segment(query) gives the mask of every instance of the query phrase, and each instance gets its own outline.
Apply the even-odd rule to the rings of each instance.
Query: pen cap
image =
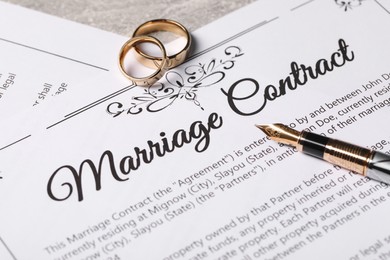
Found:
[[[388,184],[390,184],[390,156],[380,152],[374,152],[371,157],[369,162],[367,168],[366,176],[372,179]]]

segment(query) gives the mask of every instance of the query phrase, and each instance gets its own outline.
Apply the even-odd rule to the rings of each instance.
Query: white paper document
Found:
[[[193,33],[196,44],[193,57],[179,67],[169,71],[157,84],[149,88],[131,87],[119,95],[93,102],[87,94],[91,89],[109,85],[113,89],[123,89],[124,81],[115,70],[95,81],[89,81],[79,90],[72,89],[55,105],[70,113],[65,117],[54,108],[54,104],[41,104],[45,117],[35,117],[36,125],[29,124],[32,137],[0,152],[0,259],[156,259],[165,260],[188,259],[270,259],[390,259],[390,231],[388,227],[389,185],[370,180],[298,152],[293,148],[279,145],[265,137],[254,125],[280,122],[298,130],[304,129],[365,146],[390,154],[390,124],[388,117],[390,102],[390,36],[387,31],[390,24],[390,13],[386,1],[268,1],[256,2]],[[115,36],[105,35],[107,47],[119,41]],[[1,79],[14,72],[8,68]]]
[[[112,69],[110,61],[115,61],[115,56],[107,55],[107,49],[101,49],[107,44],[97,44],[102,34],[114,39],[116,35],[46,15],[43,15],[33,11],[1,2],[0,7],[0,52],[1,56],[0,69],[0,116],[2,117],[37,106],[50,99],[63,93],[84,80],[106,74]]]
[[[0,120],[1,135],[0,140],[0,150],[4,149],[13,143],[31,137],[31,123],[46,117],[44,112],[35,112],[36,110],[45,111],[41,106],[47,103],[51,103],[52,110],[61,110],[61,106],[55,108],[54,104],[72,91],[73,99],[83,92],[84,97],[90,91],[88,96],[92,99],[96,96],[100,97],[114,93],[119,90],[110,86],[97,85],[93,88],[88,89],[84,87],[86,80],[90,86],[94,82],[98,82],[101,77],[115,77],[120,76],[111,71],[117,71],[117,51],[123,42],[125,37],[106,32],[86,26],[5,3],[0,2]]]

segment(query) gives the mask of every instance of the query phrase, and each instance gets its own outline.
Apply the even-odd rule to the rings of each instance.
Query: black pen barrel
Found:
[[[302,152],[321,159],[324,159],[324,155],[326,150],[326,146],[331,139],[327,137],[317,134],[309,132],[303,131],[298,142],[298,143],[301,147]]]

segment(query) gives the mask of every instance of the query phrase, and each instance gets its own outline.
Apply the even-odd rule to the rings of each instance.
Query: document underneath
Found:
[[[104,35],[113,39],[122,37],[68,21],[2,2],[0,6],[0,52],[1,56],[0,67],[0,116],[4,117],[28,110],[32,107],[37,107],[46,101],[62,94],[84,80],[106,74],[116,67],[116,55],[107,55],[108,50],[103,48],[108,45],[98,44]]]
[[[74,93],[72,99],[81,94],[92,100],[95,95],[103,96],[111,94],[119,90],[110,86],[99,85],[92,89],[83,88],[86,81],[90,85],[102,77],[116,77],[120,79],[117,74],[110,72],[117,70],[117,52],[127,37],[121,36],[23,8],[2,2],[0,2],[0,126],[2,130],[0,137],[0,151],[21,140],[25,140],[31,136],[31,124],[47,117],[46,113],[49,109],[43,109],[42,104],[51,103],[50,110],[57,110],[57,114],[60,114],[62,105],[52,106],[70,92]],[[37,110],[44,111],[39,113],[35,112]],[[88,91],[93,92],[87,95]],[[105,40],[110,37],[110,41]]]
[[[390,233],[387,227],[387,210],[390,199],[389,186],[366,178],[319,160],[299,153],[291,147],[280,145],[268,139],[253,125],[280,122],[298,130],[304,129],[364,146],[390,154],[390,140],[388,114],[390,102],[389,35],[385,29],[390,23],[390,10],[379,1],[259,1],[199,30],[194,34],[200,43],[210,35],[228,31],[231,35],[198,53],[179,68],[170,71],[154,86],[147,88],[134,88],[53,126],[55,122],[47,121],[48,129],[42,130],[27,142],[4,151],[1,158],[0,201],[0,231],[1,259],[238,259],[390,259]],[[120,86],[120,82],[104,76],[98,84]],[[237,21],[242,21],[246,29],[237,29]]]

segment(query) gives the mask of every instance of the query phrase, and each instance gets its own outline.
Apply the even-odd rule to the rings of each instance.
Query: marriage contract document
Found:
[[[390,24],[390,12],[385,1],[269,1],[257,2],[195,32],[194,37],[200,44],[194,55],[181,66],[168,72],[156,85],[146,88],[136,87],[79,113],[68,120],[55,122],[48,118],[39,118],[47,127],[28,140],[3,151],[1,155],[0,204],[0,259],[159,259],[163,260],[198,259],[390,259],[390,232],[387,227],[390,198],[389,186],[363,177],[299,153],[293,148],[280,145],[266,138],[254,124],[281,122],[299,130],[304,129],[390,153],[390,124],[388,117],[390,102],[390,36],[386,31]],[[85,92],[98,86],[123,87],[120,78],[103,77],[91,86],[85,86]],[[62,102],[67,107],[73,98],[82,99],[83,93],[70,90]],[[214,43],[202,50],[202,41]],[[219,41],[216,36],[228,34]]]

